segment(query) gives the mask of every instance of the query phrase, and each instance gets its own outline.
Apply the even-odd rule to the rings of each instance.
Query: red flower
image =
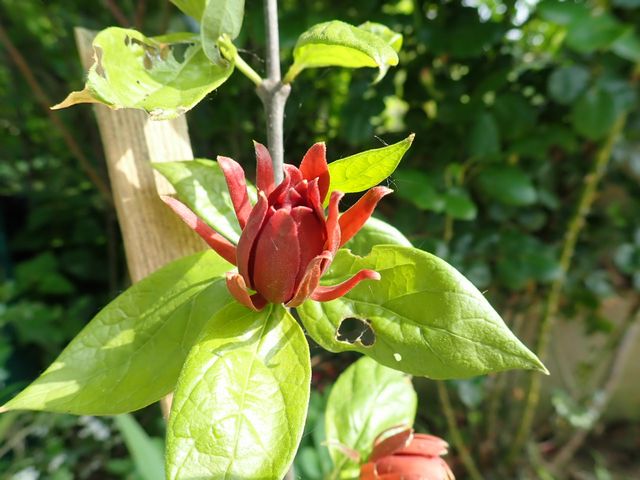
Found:
[[[319,286],[320,278],[330,265],[338,248],[354,236],[371,215],[379,200],[392,191],[384,187],[373,187],[354,205],[339,217],[338,204],[344,194],[335,191],[331,194],[327,216],[322,206],[329,189],[330,177],[326,159],[326,149],[323,143],[314,144],[305,155],[299,168],[285,163],[283,182],[276,187],[270,154],[263,145],[256,143],[258,201],[254,207],[250,204],[243,170],[238,163],[228,157],[218,157],[218,162],[225,176],[231,199],[242,232],[237,247],[216,232],[179,201],[170,197],[163,197],[164,201],[221,256],[238,267],[238,273],[227,273],[227,285],[230,292],[241,304],[258,311],[268,303],[283,303],[293,308],[309,298],[318,301],[329,301],[342,296],[364,279],[379,280],[379,274],[371,270],[362,270],[351,278],[336,286]]]
[[[391,436],[382,441],[377,440],[368,462],[361,467],[360,480],[455,480],[453,474],[445,461],[440,457],[447,453],[448,444],[443,440],[435,436],[424,434],[415,434],[412,429],[408,429]]]

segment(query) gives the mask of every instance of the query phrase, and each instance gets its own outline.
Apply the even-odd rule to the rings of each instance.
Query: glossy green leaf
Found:
[[[162,444],[158,443],[151,439],[132,415],[128,414],[120,415],[114,417],[114,421],[116,426],[121,433],[128,450],[133,460],[134,465],[138,474],[142,480],[156,480],[165,478],[164,469],[164,455]]]
[[[571,104],[580,96],[587,86],[589,81],[590,75],[589,71],[584,67],[577,65],[561,67],[553,71],[548,80],[547,88],[550,96],[557,102],[564,105]]]
[[[359,453],[361,461],[366,460],[370,455],[374,441],[379,434],[390,428],[401,425],[412,427],[415,419],[417,404],[417,397],[409,376],[401,372],[384,366],[366,356],[358,360],[342,373],[334,385],[328,400],[325,421],[327,443],[335,466],[335,473],[352,469],[357,471],[359,463],[346,456],[342,446]]]
[[[204,325],[218,309],[230,301],[224,274],[233,267],[211,250],[172,262],[131,287],[110,303],[77,335],[47,370],[29,386],[6,404],[3,408],[39,410],[88,415],[103,415],[125,413],[141,408],[158,400],[173,389],[187,354]]]
[[[614,53],[620,57],[635,63],[640,63],[640,37],[636,31],[629,30],[612,44],[611,49]]]
[[[398,53],[400,52],[403,42],[403,35],[392,30],[383,24],[368,21],[358,26],[361,29],[371,33],[379,37],[389,45]]]
[[[371,217],[354,237],[343,246],[349,249],[355,254],[363,256],[368,254],[375,245],[384,244],[391,244],[409,247],[412,246],[410,241],[397,229],[391,225],[381,220]]]
[[[629,28],[623,25],[607,13],[596,16],[587,16],[573,22],[569,26],[565,41],[568,46],[574,50],[581,53],[591,53],[597,50],[604,49],[608,47],[617,39],[627,32]]]
[[[500,152],[500,132],[496,121],[493,115],[487,112],[484,112],[477,116],[469,135],[469,144],[468,146],[470,155],[475,157],[484,158],[494,156]]]
[[[200,22],[202,16],[207,0],[170,0],[173,4],[177,6],[181,11],[189,15]]]
[[[308,344],[303,332],[295,320],[281,305],[270,305],[260,312],[254,312],[234,302],[217,313],[205,327],[202,335],[189,354],[176,388],[167,434],[167,479],[282,479],[292,462],[303,431],[310,390],[310,365]]]
[[[237,244],[241,232],[230,197],[224,176],[217,162],[205,159],[197,159],[192,161],[186,161],[154,163],[153,167],[166,177],[175,189],[178,197],[209,225],[228,239]],[[256,191],[252,185],[248,185],[250,197],[255,203]]]
[[[358,192],[366,190],[380,183],[394,172],[402,158],[413,142],[414,136],[413,133],[402,141],[381,148],[368,150],[348,157],[343,158],[329,164],[329,170],[331,178],[330,191],[336,190],[346,193]]]
[[[380,69],[376,81],[380,80],[385,74],[389,67],[397,65],[399,60],[396,52],[387,40],[371,32],[340,21],[335,20],[313,26],[299,37],[293,52],[294,62],[285,77],[284,82],[291,82],[304,68],[313,68],[337,66],[351,68],[372,67]]]
[[[363,269],[373,269],[381,274],[381,281],[364,281],[340,299],[329,302],[306,301],[298,310],[305,327],[313,339],[325,348],[334,352],[354,350],[366,354],[384,365],[413,374],[439,379],[462,378],[516,368],[546,371],[541,362],[510,331],[482,294],[460,273],[444,261],[426,252],[412,248],[385,245],[374,247],[370,255],[364,258],[358,257],[343,249],[339,251],[328,273],[323,278],[324,284],[335,284]],[[347,322],[351,323],[351,331],[345,332]]]
[[[115,109],[122,108],[144,109],[153,119],[168,119],[173,118],[191,109],[209,93],[226,81],[233,71],[233,63],[213,64],[207,58],[197,37],[188,33],[172,34],[160,37],[148,38],[135,30],[112,27],[100,32],[95,38],[93,44],[96,61],[89,71],[84,90],[71,93],[65,100],[52,108],[63,108],[82,103],[101,103]]]
[[[478,186],[484,195],[506,205],[517,206],[525,206],[533,204],[537,199],[537,192],[529,176],[519,168],[514,166],[494,166],[483,170],[478,176],[476,180]]]
[[[236,38],[239,34],[242,26],[244,14],[244,0],[207,0],[202,16],[201,23],[201,36],[202,44],[205,54],[213,63],[223,65],[227,61],[221,57],[220,53],[219,40],[222,35],[226,35],[232,40]]]
[[[574,105],[572,111],[572,122],[575,130],[589,139],[596,140],[603,138],[610,130],[616,121],[617,115],[615,99],[611,93],[605,89],[601,88],[592,88],[585,93]]]

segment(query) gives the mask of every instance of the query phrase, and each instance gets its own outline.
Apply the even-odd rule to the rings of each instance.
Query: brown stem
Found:
[[[467,471],[468,475],[471,480],[482,480],[483,478],[471,454],[469,449],[466,445],[457,424],[455,417],[455,413],[451,404],[446,385],[444,381],[437,381],[436,383],[439,397],[445,416],[452,441],[459,455],[461,460]]]
[[[561,471],[572,458],[576,452],[582,445],[593,427],[597,422],[620,382],[624,368],[627,364],[640,335],[640,309],[634,308],[620,329],[621,334],[608,370],[608,374],[602,387],[593,396],[588,409],[593,419],[589,427],[577,429],[569,440],[560,450],[553,459],[551,463],[552,469],[557,472]]]
[[[138,0],[138,3],[136,7],[135,17],[134,24],[137,31],[142,29],[146,11],[146,0]]]
[[[560,260],[560,273],[551,285],[538,333],[538,337],[535,352],[543,362],[547,353],[550,338],[554,325],[566,277],[572,261],[577,241],[585,226],[587,217],[595,200],[598,187],[608,165],[613,147],[618,137],[626,124],[626,115],[622,115],[616,122],[603,145],[597,153],[594,164],[590,172],[584,178],[585,185],[578,204],[576,211],[569,224],[564,239]],[[531,373],[530,378],[530,383],[520,424],[511,448],[507,458],[507,463],[513,463],[516,459],[530,434],[541,391],[542,376],[538,373]]]
[[[44,111],[55,128],[57,128],[69,150],[78,162],[81,168],[100,193],[107,204],[110,205],[113,203],[110,190],[107,184],[97,172],[88,160],[80,148],[75,139],[57,114],[50,110],[52,103],[42,88],[25,59],[19,51],[13,44],[2,25],[0,25],[0,41],[6,49],[10,57],[31,89],[37,101]]]
[[[131,26],[131,22],[117,4],[112,0],[103,0],[106,7],[111,13],[119,24],[123,27],[127,27],[127,28]]]

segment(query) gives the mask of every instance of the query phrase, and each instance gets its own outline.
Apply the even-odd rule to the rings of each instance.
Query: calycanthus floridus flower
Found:
[[[230,292],[240,303],[254,310],[260,310],[268,303],[282,303],[290,307],[297,307],[308,298],[318,301],[329,301],[344,295],[364,279],[379,280],[381,275],[372,270],[361,270],[351,278],[335,286],[319,286],[320,278],[330,265],[338,249],[354,236],[369,218],[381,198],[393,190],[380,186],[370,189],[345,213],[339,215],[338,205],[344,194],[337,191],[331,193],[326,216],[323,204],[329,190],[330,179],[324,143],[315,143],[304,156],[299,168],[285,163],[283,182],[276,186],[270,154],[265,146],[255,142],[257,162],[257,177],[258,201],[253,207],[250,202],[244,172],[239,164],[230,158],[219,156],[218,161],[225,177],[234,209],[242,231],[237,247],[199,218],[186,206],[173,197],[161,197],[174,211],[220,255],[238,268],[238,272],[228,272],[227,285]]]

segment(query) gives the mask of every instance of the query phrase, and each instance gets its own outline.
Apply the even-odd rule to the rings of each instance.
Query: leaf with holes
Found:
[[[412,427],[416,416],[417,396],[410,379],[406,374],[386,367],[365,356],[350,366],[338,379],[332,389],[328,401],[325,420],[327,444],[335,466],[334,474],[352,469],[357,472],[359,463],[348,456],[347,451],[358,452],[361,461],[369,457],[374,440],[379,434],[392,427],[402,425]]]
[[[109,415],[129,412],[146,406],[158,400],[173,389],[187,354],[204,325],[217,310],[231,301],[226,287],[225,274],[232,266],[212,251],[206,251],[175,261],[152,274],[130,288],[106,306],[71,342],[61,354],[42,375],[3,407],[8,410],[19,409],[40,410],[87,415]]]
[[[217,313],[205,327],[202,335],[189,354],[175,391],[171,415],[168,423],[166,469],[168,479],[227,478],[250,480],[283,478],[293,459],[302,434],[309,399],[310,383],[310,366],[308,345],[303,332],[293,317],[281,305],[270,305],[260,312],[254,312],[234,302]]]
[[[329,163],[330,181],[330,191],[336,190],[346,193],[360,192],[368,189],[382,182],[394,172],[406,152],[410,147],[414,138],[414,133],[401,141],[381,148],[369,150]]]
[[[340,299],[323,303],[308,301],[298,308],[303,324],[313,339],[326,349],[334,352],[354,350],[368,355],[382,364],[411,374],[440,379],[461,378],[517,368],[547,372],[540,360],[516,338],[481,293],[460,273],[444,261],[426,252],[417,249],[397,246],[384,245],[375,247],[367,257],[358,257],[343,249],[339,251],[323,281],[328,284],[339,283],[361,269],[373,269],[381,274],[381,281],[362,283]],[[353,336],[342,338],[345,319],[354,318],[360,325]]]
[[[392,42],[378,34],[340,21],[335,20],[315,25],[301,35],[293,50],[294,62],[283,80],[289,84],[304,68],[312,68],[338,66],[350,68],[373,67],[379,69],[378,81],[383,77],[390,66],[398,65],[398,55],[392,46]]]
[[[154,163],[153,167],[168,179],[177,192],[178,197],[209,225],[228,239],[236,244],[240,235],[240,228],[233,208],[224,176],[217,162],[205,159],[198,159],[191,161],[185,161]],[[255,203],[257,194],[255,188],[248,183],[249,198]]]
[[[363,256],[368,254],[375,245],[384,244],[391,244],[410,247],[411,243],[402,233],[393,226],[377,218],[371,217],[352,239],[345,244],[345,248],[350,249],[354,254]]]
[[[71,93],[65,100],[52,108],[59,109],[82,103],[101,103],[115,109],[122,108],[144,109],[153,119],[168,119],[176,117],[192,108],[208,94],[227,80],[233,71],[233,63],[226,61],[222,64],[212,64],[208,59],[197,36],[187,33],[179,33],[149,38],[134,30],[112,27],[100,32],[94,39],[95,62],[88,74],[84,90]]]

